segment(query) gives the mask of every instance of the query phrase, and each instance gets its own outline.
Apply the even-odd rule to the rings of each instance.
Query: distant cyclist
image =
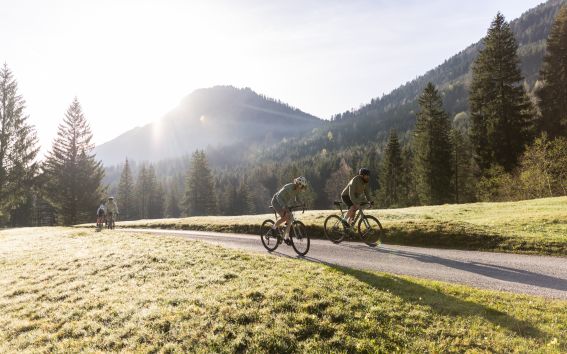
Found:
[[[107,202],[106,205],[106,209],[107,221],[110,222],[114,221],[119,213],[117,205],[114,199],[114,197],[110,196],[112,197],[109,197]]]
[[[276,230],[282,223],[287,222],[287,226],[285,232],[285,242],[288,243],[289,237],[289,231],[293,222],[292,218],[292,214],[289,208],[295,204],[299,203],[298,197],[300,192],[305,191],[307,187],[307,181],[305,177],[301,176],[294,179],[293,183],[289,183],[283,186],[273,197],[271,201],[272,206],[276,212],[281,216],[272,227],[272,234],[276,235]]]
[[[104,222],[105,218],[106,211],[105,200],[102,200],[97,210],[97,226],[100,227],[101,227]]]
[[[368,186],[370,174],[370,170],[366,168],[360,168],[358,175],[352,178],[341,194],[341,198],[349,209],[346,215],[346,219],[342,221],[349,222],[349,226],[352,223],[356,212],[360,207],[361,204],[369,202],[369,190]]]

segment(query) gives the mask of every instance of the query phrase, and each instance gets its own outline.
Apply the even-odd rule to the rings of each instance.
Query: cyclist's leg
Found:
[[[352,223],[355,217],[357,209],[356,207],[350,198],[351,197],[344,195],[346,196],[342,196],[342,199],[343,201],[347,206],[349,208],[346,214],[346,218],[349,223]]]
[[[293,215],[291,212],[287,212],[286,214],[286,218],[287,224],[286,229],[284,235],[285,236],[289,237],[290,233],[290,230],[294,220]]]

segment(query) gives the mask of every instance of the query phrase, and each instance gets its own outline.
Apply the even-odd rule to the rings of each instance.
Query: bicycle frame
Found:
[[[353,220],[352,225],[356,225],[356,223],[359,219],[360,217],[364,217],[363,206],[364,205],[372,205],[369,203],[364,203],[366,204],[361,204],[361,206],[357,211]],[[339,207],[341,214],[341,216],[344,220],[346,213],[347,211],[348,213],[348,209],[347,209],[343,211],[342,204],[341,202],[336,202],[335,205],[337,205]]]
[[[299,208],[303,208],[303,212],[304,214],[305,208],[304,206],[292,206],[294,207],[289,207],[288,209],[291,215],[290,222],[292,225],[295,220],[295,213]],[[272,207],[274,206],[270,206],[270,207],[274,212],[275,217],[275,221],[277,221],[280,217],[276,210]],[[290,229],[289,231],[291,231],[291,226]]]

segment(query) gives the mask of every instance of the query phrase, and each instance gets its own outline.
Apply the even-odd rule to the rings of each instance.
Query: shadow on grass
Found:
[[[317,263],[324,264],[346,275],[351,276],[364,283],[378,290],[388,292],[412,304],[428,306],[433,311],[440,315],[449,316],[476,316],[481,317],[490,322],[517,334],[518,336],[533,338],[542,338],[545,334],[528,322],[517,319],[504,312],[488,307],[478,303],[461,299],[444,293],[439,289],[430,288],[394,275],[380,275],[370,272],[339,266],[335,264],[325,262],[315,258],[309,257],[300,258]],[[291,258],[296,258],[282,254],[280,255]]]
[[[567,291],[567,279],[550,276],[535,272],[493,264],[478,262],[465,262],[417,252],[395,249],[381,248],[370,248],[363,245],[341,244],[341,247],[344,247],[369,252],[387,254],[413,259],[425,263],[436,263],[448,267],[484,276],[509,282],[517,283],[549,289]]]

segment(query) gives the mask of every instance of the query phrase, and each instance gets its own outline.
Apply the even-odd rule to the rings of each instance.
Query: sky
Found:
[[[221,85],[251,88],[255,91],[280,100],[316,116],[328,119],[333,115],[360,106],[439,65],[446,59],[483,37],[495,14],[500,10],[510,21],[538,4],[542,0],[429,0],[348,0],[287,0],[206,0],[0,0],[0,63],[6,63],[18,82],[19,92],[26,101],[26,112],[35,126],[44,152],[50,148],[58,126],[74,97],[78,97],[93,132],[96,145],[108,141],[128,130],[159,119],[195,89]]]

